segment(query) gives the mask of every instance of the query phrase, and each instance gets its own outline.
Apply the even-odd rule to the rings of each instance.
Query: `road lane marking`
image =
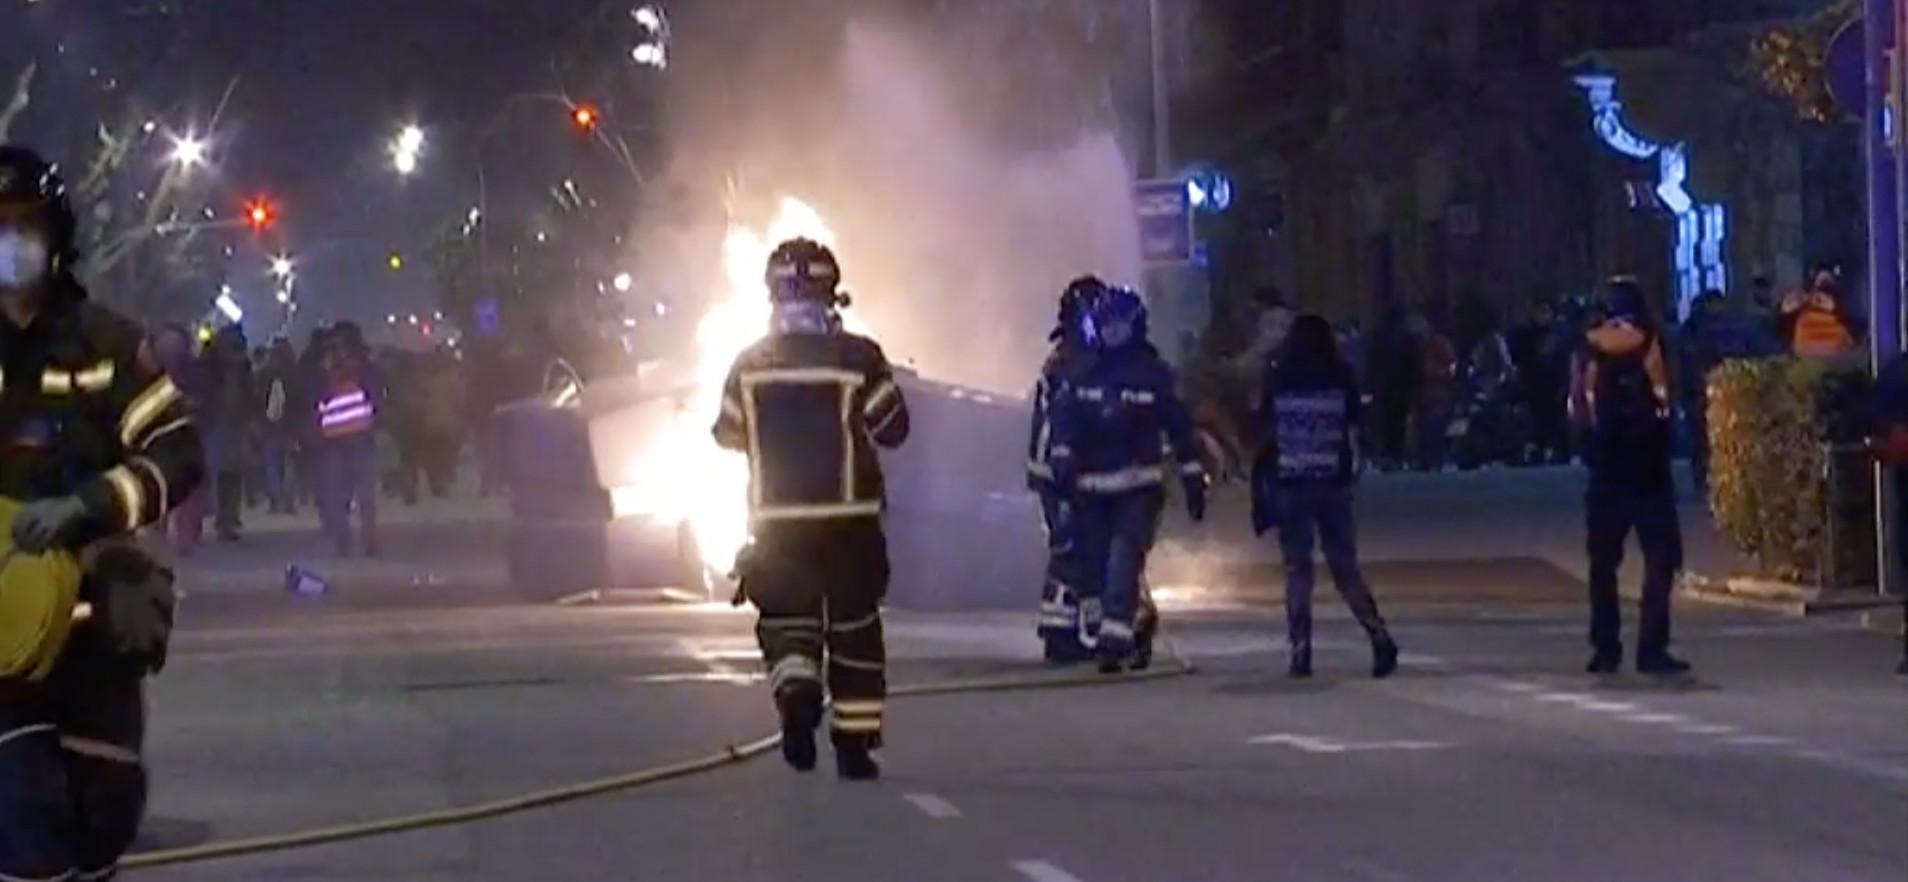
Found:
[[[903,799],[927,816],[939,820],[959,818],[963,814],[951,802],[935,794],[923,793],[903,793]]]
[[[1617,717],[1625,722],[1647,725],[1689,725],[1693,722],[1686,717],[1678,714],[1650,712],[1622,714]]]
[[[1750,734],[1731,737],[1724,739],[1725,743],[1733,746],[1752,747],[1770,747],[1791,745],[1795,743],[1792,739],[1782,737]]]
[[[1582,709],[1596,712],[1614,714],[1636,713],[1641,709],[1634,703],[1599,700],[1584,701],[1576,706]]]
[[[1416,740],[1398,740],[1356,743],[1340,741],[1329,737],[1299,735],[1291,733],[1273,733],[1248,739],[1249,744],[1284,746],[1310,753],[1321,754],[1338,754],[1359,752],[1406,751],[1423,751],[1445,749],[1451,745],[1440,742]]]
[[[1737,735],[1741,730],[1735,726],[1697,722],[1689,724],[1679,725],[1674,727],[1677,732],[1690,735],[1711,736]]]
[[[1081,880],[1050,862],[1035,860],[1012,861],[1011,866],[1014,870],[1033,882],[1083,882]]]
[[[1594,700],[1591,696],[1582,694],[1551,692],[1545,692],[1534,695],[1535,700],[1545,703],[1558,704],[1565,704],[1578,707],[1584,707],[1586,703]]]

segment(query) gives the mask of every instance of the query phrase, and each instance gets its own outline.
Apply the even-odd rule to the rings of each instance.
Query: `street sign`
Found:
[[[1194,259],[1193,215],[1191,199],[1186,182],[1178,179],[1154,179],[1135,182],[1134,197],[1142,260],[1148,264],[1187,264]]]

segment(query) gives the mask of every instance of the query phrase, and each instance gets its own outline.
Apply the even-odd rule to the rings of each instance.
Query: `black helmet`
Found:
[[[821,243],[805,238],[795,238],[779,244],[769,257],[765,271],[765,279],[772,302],[818,301],[831,306],[840,305],[843,301],[838,289],[841,281],[840,267],[833,252]]]
[[[55,166],[35,151],[19,145],[0,144],[0,202],[21,202],[34,204],[50,239],[48,246],[54,272],[71,272],[79,258],[77,246],[77,222],[65,182]]]
[[[1056,326],[1049,336],[1049,341],[1057,341],[1072,333],[1089,308],[1108,291],[1109,286],[1099,277],[1090,274],[1077,277],[1068,283],[1059,301]]]

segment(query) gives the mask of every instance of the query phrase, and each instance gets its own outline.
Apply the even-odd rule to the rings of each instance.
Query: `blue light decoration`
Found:
[[[1705,290],[1727,291],[1727,212],[1723,204],[1697,202],[1685,189],[1689,176],[1689,153],[1685,144],[1663,144],[1649,140],[1630,128],[1623,118],[1623,104],[1616,98],[1617,78],[1605,73],[1578,75],[1573,82],[1583,90],[1591,113],[1593,130],[1613,151],[1638,160],[1656,159],[1659,168],[1655,197],[1676,217],[1673,262],[1676,285],[1678,320],[1687,319],[1694,301]]]

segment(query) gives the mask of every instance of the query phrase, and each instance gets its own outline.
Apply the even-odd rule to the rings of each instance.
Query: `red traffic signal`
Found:
[[[571,116],[574,124],[580,129],[593,129],[597,123],[598,117],[597,112],[591,107],[587,105],[580,105],[573,108]]]
[[[266,201],[262,199],[250,201],[245,207],[245,219],[252,228],[261,230],[271,225],[275,218],[275,212],[272,206]]]

